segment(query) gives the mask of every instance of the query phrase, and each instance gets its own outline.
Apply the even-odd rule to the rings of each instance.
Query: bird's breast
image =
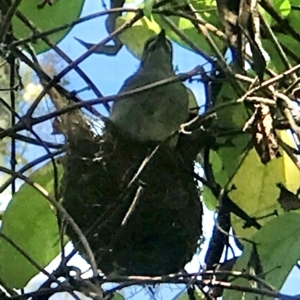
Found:
[[[165,85],[158,85],[148,90],[142,91],[122,99],[114,103],[111,113],[110,119],[115,125],[131,137],[140,141],[162,141],[168,138],[174,131],[178,130],[181,124],[185,122],[188,116],[188,94],[184,85],[180,82],[176,82]],[[146,86],[167,78],[174,76],[174,74],[168,74],[161,72],[159,74],[155,73],[140,72],[127,79],[120,91],[122,93]]]

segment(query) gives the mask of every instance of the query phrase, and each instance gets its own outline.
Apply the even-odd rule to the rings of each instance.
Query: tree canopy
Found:
[[[300,164],[298,159],[300,143],[299,77],[300,7],[297,0],[146,0],[130,9],[125,0],[111,0],[110,7],[80,18],[83,0],[22,0],[5,0],[0,3],[1,14],[0,125],[1,172],[5,175],[0,190],[10,187],[12,199],[3,214],[0,235],[0,284],[5,291],[5,297],[49,297],[61,291],[70,292],[79,291],[91,298],[123,297],[120,292],[127,286],[163,283],[187,284],[187,292],[179,297],[192,299],[205,298],[212,299],[222,296],[226,299],[254,298],[258,295],[286,299],[291,296],[281,294],[280,290],[299,257]],[[148,82],[117,95],[105,96],[80,68],[80,63],[92,55],[106,55],[113,59],[123,47],[143,61],[145,43],[163,30],[170,41],[185,49],[187,55],[192,52],[198,55],[203,65],[196,61],[193,69],[156,82]],[[94,106],[101,103],[108,113],[113,102],[146,95],[148,89],[154,96],[159,87],[168,96],[168,87],[187,80],[204,86],[205,100],[187,88],[189,103],[189,119],[164,141],[145,144],[128,138],[117,130]],[[86,50],[73,62],[57,45],[75,25],[100,17],[106,17],[107,36],[94,45],[77,38]],[[201,247],[202,233],[202,205],[217,213],[212,237],[205,255],[205,266],[195,274],[189,274],[182,268]],[[50,275],[43,270],[61,251],[70,238],[93,268],[93,279],[82,279],[80,270],[72,277],[67,264],[76,251],[70,254],[62,252],[62,261],[59,268]],[[92,99],[81,99],[79,91],[70,91],[63,81],[68,73],[75,70],[95,95]],[[49,72],[41,62],[39,55],[50,49],[68,64],[59,72]],[[48,153],[29,162],[23,160],[16,143],[40,145]],[[43,139],[35,126],[50,120],[53,127],[53,134],[64,134],[65,143],[51,143]],[[32,277],[43,271],[49,278],[41,288],[32,294],[19,295],[15,289],[23,289]],[[42,109],[45,96],[52,102],[53,110],[47,113]],[[238,258],[228,240],[234,238],[235,244],[243,253]],[[104,130],[94,130],[90,116],[97,119]],[[101,285],[108,282],[118,283],[115,288],[103,291]],[[104,243],[109,254],[98,254]],[[201,165],[203,176],[194,170],[195,165]],[[21,72],[22,66],[28,68],[30,76]],[[15,180],[22,180],[22,186],[17,190]],[[106,276],[97,274],[102,265]],[[57,279],[61,277],[68,279],[61,285]],[[175,146],[169,147],[170,139],[175,138]],[[152,73],[159,72],[159,60]],[[51,287],[53,282],[59,283],[57,288]]]

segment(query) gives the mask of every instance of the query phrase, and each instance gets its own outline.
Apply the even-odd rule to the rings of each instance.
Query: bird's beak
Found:
[[[160,41],[164,41],[165,39],[165,31],[163,28],[160,33],[158,35],[158,40]]]

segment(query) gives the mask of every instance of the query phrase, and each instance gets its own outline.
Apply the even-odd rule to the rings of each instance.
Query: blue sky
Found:
[[[123,47],[116,57],[109,57],[102,55],[92,55],[79,65],[89,76],[102,93],[106,96],[117,93],[123,82],[130,75],[137,69],[139,62]],[[72,29],[67,36],[58,46],[69,55],[73,60],[82,55],[85,50],[73,37],[77,37],[87,42],[94,43],[98,42],[107,35],[104,24],[105,18],[98,18],[79,25]],[[199,56],[195,55],[176,45],[174,47],[174,66],[177,66],[180,72],[187,71],[204,62],[199,60]],[[297,293],[297,287],[300,281],[299,271],[295,269],[288,279],[282,291],[290,294]],[[79,90],[85,87],[85,83],[81,79],[73,70],[66,77],[70,83],[68,90]],[[101,1],[91,0],[86,0],[82,13],[83,16],[93,12],[103,10]],[[179,293],[178,289],[172,289],[167,288],[158,290],[157,299],[171,299]],[[213,214],[206,211],[204,218],[204,229],[205,237],[209,239],[213,221]],[[204,98],[203,86],[199,83],[188,84],[196,96],[198,102],[201,106]],[[195,257],[192,264],[190,264],[188,270],[197,271],[200,261],[203,261],[204,250],[199,257]],[[44,154],[44,150],[37,148],[34,150],[27,152],[27,159],[30,160],[41,154]],[[36,130],[41,130],[43,138],[52,139],[56,137],[49,135],[49,128],[39,126]],[[43,276],[39,276],[29,284],[29,289],[37,288],[43,280]],[[87,91],[79,95],[85,99],[95,98],[92,92]],[[85,269],[86,266],[83,260],[77,257],[74,262]],[[145,294],[145,299],[149,299],[149,294],[142,291],[139,297]],[[53,268],[56,262],[49,269]],[[97,108],[101,111],[101,107]]]

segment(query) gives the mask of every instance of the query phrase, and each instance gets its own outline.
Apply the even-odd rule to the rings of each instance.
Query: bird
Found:
[[[64,130],[68,141],[61,188],[64,207],[84,233],[95,257],[97,265],[104,274],[111,276],[116,274],[120,275],[157,276],[178,272],[182,270],[187,262],[191,260],[199,245],[199,238],[202,234],[202,205],[199,198],[197,183],[194,178],[194,159],[198,151],[191,151],[191,144],[188,139],[182,139],[179,128],[189,117],[189,98],[187,88],[179,81],[135,94],[116,101],[112,107],[110,115],[101,134],[92,134],[94,130],[77,131],[73,135],[74,122],[70,122],[71,130]],[[163,32],[160,33],[146,41],[140,65],[136,73],[126,79],[119,93],[130,91],[175,75],[172,64],[172,45]],[[66,232],[81,255],[90,263],[90,258],[72,227],[67,225]],[[171,137],[176,140],[175,132],[178,136],[177,143],[159,144]]]
[[[165,141],[174,134],[179,131],[181,125],[188,119],[189,113],[189,98],[187,89],[182,82],[178,81],[169,84],[152,88],[148,90],[125,97],[115,101],[111,109],[109,120],[117,130],[130,139],[143,143],[148,142],[161,142]],[[134,74],[126,79],[119,92],[120,93],[126,92],[175,76],[172,63],[173,55],[172,43],[166,38],[164,29],[160,33],[148,39],[145,44],[139,68]]]

